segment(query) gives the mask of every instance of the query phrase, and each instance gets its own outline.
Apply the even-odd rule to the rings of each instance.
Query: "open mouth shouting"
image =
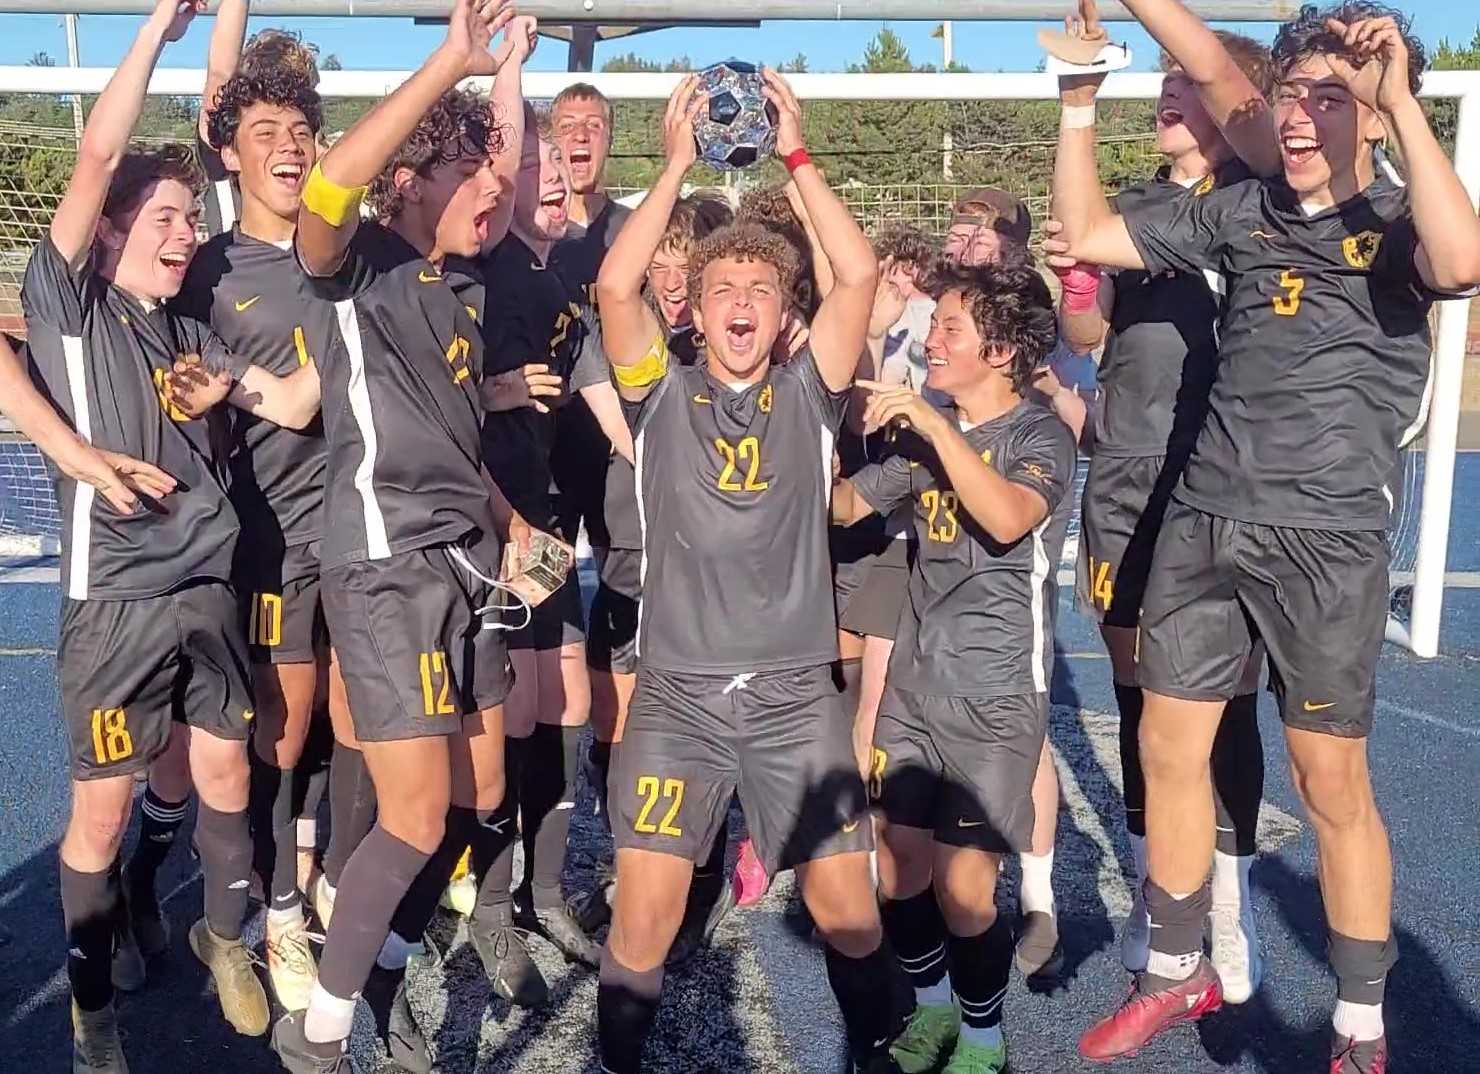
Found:
[[[183,250],[162,251],[157,259],[167,275],[183,284],[191,257],[191,252]]]
[[[274,182],[279,184],[288,192],[296,196],[301,192],[306,176],[306,169],[302,162],[282,161],[271,166],[270,174]]]
[[[592,161],[592,153],[589,146],[576,146],[571,148],[566,157],[567,162],[573,175],[581,179],[587,179],[591,177]]]
[[[752,316],[738,315],[726,322],[725,334],[729,352],[736,357],[751,357],[755,354],[757,325]]]
[[[1168,128],[1182,124],[1185,118],[1184,113],[1173,107],[1168,106],[1159,109],[1156,117],[1159,127]]]
[[[568,210],[568,195],[564,188],[546,192],[540,199],[540,208],[550,224],[557,226],[566,222]]]
[[[1300,167],[1309,163],[1323,149],[1323,144],[1314,138],[1302,135],[1284,135],[1281,140],[1282,150],[1287,161],[1294,166]]]

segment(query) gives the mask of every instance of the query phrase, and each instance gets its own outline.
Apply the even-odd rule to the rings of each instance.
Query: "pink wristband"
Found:
[[[1059,272],[1063,290],[1062,302],[1065,312],[1072,314],[1078,314],[1087,312],[1094,308],[1097,299],[1101,275],[1100,267],[1093,265],[1076,264],[1073,268]]]

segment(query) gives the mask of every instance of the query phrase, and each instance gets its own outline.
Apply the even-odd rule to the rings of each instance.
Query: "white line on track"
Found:
[[[1424,712],[1399,705],[1390,701],[1378,700],[1376,704],[1378,708],[1401,718],[1411,719],[1430,724],[1472,738],[1480,738],[1480,727],[1466,725]]]

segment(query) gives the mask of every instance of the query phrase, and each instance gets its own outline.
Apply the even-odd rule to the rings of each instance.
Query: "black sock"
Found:
[[[1120,757],[1123,775],[1123,799],[1128,833],[1138,836],[1145,837],[1145,785],[1139,750],[1138,734],[1143,709],[1144,695],[1139,687],[1115,684],[1114,691],[1120,713],[1119,734]]]
[[[597,1011],[601,1069],[607,1074],[635,1074],[639,1071],[643,1048],[656,1016],[664,973],[663,965],[645,972],[634,971],[620,964],[607,949],[603,951],[599,977]]]
[[[173,803],[162,800],[150,786],[143,796],[141,825],[137,844],[127,864],[130,897],[138,904],[153,907],[157,905],[155,882],[158,869],[168,854],[187,813],[188,799]]]
[[[1001,1024],[1003,1000],[1007,989],[1014,950],[1013,935],[1003,916],[999,914],[992,926],[979,935],[964,938],[949,935],[947,941],[950,974],[953,991],[961,1008],[963,1024],[973,1028],[990,1028]]]
[[[1182,899],[1175,898],[1149,878],[1143,888],[1144,898],[1151,924],[1150,949],[1155,953],[1188,958],[1202,953],[1205,924],[1211,905],[1211,890],[1205,881],[1197,891]],[[1180,982],[1147,973],[1151,992],[1162,990]]]
[[[246,809],[230,813],[216,811],[202,801],[197,812],[195,843],[200,854],[204,885],[204,913],[210,929],[217,937],[227,940],[239,939],[247,911],[252,857],[252,842]]]
[[[852,958],[827,945],[825,955],[827,975],[844,1020],[850,1048],[854,1059],[867,1060],[883,1054],[892,1035],[893,1019],[893,990],[886,985],[892,972],[882,945],[863,958]]]
[[[1226,854],[1238,856],[1252,856],[1257,848],[1256,833],[1259,809],[1263,794],[1265,773],[1262,740],[1257,719],[1257,695],[1245,694],[1228,701],[1218,728],[1212,750],[1211,761],[1216,820],[1216,849]]]
[[[837,670],[835,678],[838,682],[844,709],[851,721],[854,717],[857,711],[861,694],[863,669],[861,659],[841,659],[836,666]]]
[[[281,769],[261,758],[255,748],[249,747],[250,769],[249,813],[253,851],[253,867],[262,879],[270,910],[289,910],[301,903],[296,881],[296,812],[294,808],[295,768]]]
[[[469,846],[478,825],[476,810],[451,805],[448,812],[443,839],[406,892],[391,919],[390,929],[409,942],[419,942],[436,911],[438,903],[462,854]]]
[[[296,769],[294,796],[294,813],[297,820],[311,820],[317,824],[318,810],[327,792],[329,773],[328,762],[317,763],[305,773],[304,765],[300,762]],[[299,851],[317,850],[317,846],[309,846],[298,843]],[[295,843],[298,842],[295,826]]]
[[[514,849],[518,838],[519,797],[518,792],[529,739],[505,737],[505,795],[499,807],[487,823],[488,835],[475,840],[472,845],[472,866],[479,888],[477,899],[478,915],[482,920],[486,912],[508,913],[512,895]]]
[[[597,800],[597,812],[605,817],[607,788],[612,762],[613,744],[593,737],[587,756],[588,768],[588,780],[592,786],[593,793]]]
[[[335,742],[329,778],[330,818],[330,835],[323,861],[323,873],[329,884],[337,888],[346,863],[374,824],[377,798],[362,752]]]
[[[583,728],[538,724],[528,742],[528,753],[522,764],[519,801],[525,857],[525,887],[530,890],[535,909],[550,909],[564,906],[561,882],[565,862],[566,846],[574,804],[579,764],[579,743]]]
[[[350,998],[362,990],[388,933],[392,917],[402,899],[431,857],[376,825],[367,835],[347,862],[336,900],[335,910],[320,961],[319,982],[333,997]]]
[[[911,898],[882,901],[881,914],[884,931],[903,971],[914,989],[921,990],[937,985],[947,973],[946,927],[932,888],[927,889]]]
[[[1331,930],[1328,937],[1328,960],[1338,979],[1338,998],[1347,1002],[1369,1005],[1382,1004],[1384,997],[1386,976],[1397,960],[1397,946],[1391,935],[1384,941],[1358,940]]]
[[[113,999],[111,968],[116,919],[121,906],[117,859],[107,869],[96,873],[83,873],[72,869],[63,861],[60,867],[60,888],[69,955],[67,965],[72,995],[81,1011],[95,1011],[106,1007]]]

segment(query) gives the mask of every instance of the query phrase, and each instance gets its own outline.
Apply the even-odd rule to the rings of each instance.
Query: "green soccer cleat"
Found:
[[[1007,1067],[1007,1051],[1005,1038],[994,1046],[986,1046],[972,1042],[962,1038],[957,1041],[954,1051],[941,1074],[1001,1074]]]
[[[961,1025],[960,1010],[954,1005],[926,1005],[920,1004],[911,1014],[903,1030],[890,1046],[889,1054],[902,1074],[925,1074],[936,1069],[957,1043]]]

